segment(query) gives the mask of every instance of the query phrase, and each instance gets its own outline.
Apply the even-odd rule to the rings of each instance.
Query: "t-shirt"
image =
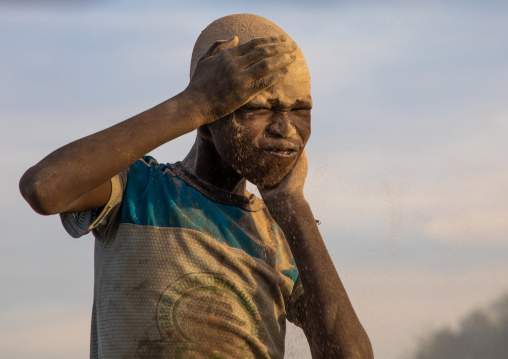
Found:
[[[92,231],[96,239],[94,299],[92,318],[91,358],[284,358],[285,319],[293,320],[291,313],[292,304],[302,292],[301,285],[295,285],[298,273],[288,245],[280,228],[272,219],[262,201],[254,195],[247,197],[227,192],[204,182],[180,162],[173,164],[158,164],[153,158],[146,156],[112,179],[112,194],[106,206],[101,210],[61,215],[64,226],[72,236],[77,237]]]

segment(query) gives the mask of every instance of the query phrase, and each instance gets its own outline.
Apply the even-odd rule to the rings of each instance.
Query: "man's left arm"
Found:
[[[269,210],[272,217],[282,229],[289,245],[298,268],[300,277],[305,293],[296,301],[294,309],[309,342],[313,358],[369,359],[374,357],[370,341],[353,308],[343,285],[325,245],[309,205],[303,194],[303,186],[307,172],[306,153],[302,153],[294,168],[277,186],[271,189],[259,189],[264,201]]]

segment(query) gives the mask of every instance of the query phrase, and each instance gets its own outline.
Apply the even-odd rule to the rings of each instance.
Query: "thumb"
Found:
[[[219,40],[220,44],[217,45],[213,50],[211,54],[211,56],[215,55],[223,51],[236,46],[238,45],[239,40],[237,36],[234,36],[234,37],[228,40]]]
[[[218,40],[212,44],[212,45],[207,51],[201,58],[200,61],[212,56],[213,56],[225,50],[233,47],[237,45],[239,40],[237,36],[234,36],[234,37],[228,40]]]

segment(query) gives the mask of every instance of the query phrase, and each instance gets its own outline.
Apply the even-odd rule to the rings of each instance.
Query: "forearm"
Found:
[[[356,315],[318,229],[312,212],[306,200],[302,196],[288,196],[282,200],[274,201],[273,205],[267,204],[272,216],[284,232],[298,268],[305,293],[303,298],[305,311],[303,317],[305,321],[304,330],[314,345],[313,352],[317,358],[372,358],[372,351],[369,339]]]
[[[110,194],[109,179],[151,150],[206,123],[210,123],[234,111],[258,93],[282,80],[287,72],[287,68],[296,58],[290,54],[296,50],[295,43],[285,43],[285,36],[274,36],[254,39],[238,46],[238,36],[230,40],[215,43],[197,64],[194,74],[186,90],[169,100],[153,108],[119,124],[97,133],[74,142],[55,151],[25,173],[20,182],[20,189],[24,197],[35,210],[42,214],[52,214],[83,207],[82,202],[91,203],[104,202],[105,194]]]
[[[238,46],[238,36],[230,40],[215,43],[198,63],[190,82],[185,91],[163,103],[130,119],[97,133],[74,142],[55,151],[25,173],[20,182],[20,190],[33,209],[42,214],[52,214],[77,209],[81,210],[89,204],[99,206],[104,204],[111,189],[108,181],[116,174],[130,165],[140,157],[161,145],[195,129],[206,123],[210,123],[234,111],[260,92],[283,79],[295,57],[290,54],[296,50],[295,43],[285,43],[285,36],[274,36],[254,39]]]
[[[51,214],[65,211],[70,204],[84,194],[103,184],[144,155],[159,146],[199,127],[204,121],[198,109],[184,92],[144,112],[118,124],[96,133],[73,142],[57,150],[50,154],[25,173],[20,182],[20,188],[23,195],[37,212],[45,214]]]

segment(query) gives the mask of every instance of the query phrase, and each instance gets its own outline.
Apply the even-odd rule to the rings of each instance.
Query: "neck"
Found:
[[[231,166],[227,164],[217,152],[214,143],[209,139],[204,138],[198,133],[195,143],[188,154],[183,161],[183,164],[190,169],[202,180],[219,188],[229,192],[241,195],[246,195],[246,180],[235,170]]]

